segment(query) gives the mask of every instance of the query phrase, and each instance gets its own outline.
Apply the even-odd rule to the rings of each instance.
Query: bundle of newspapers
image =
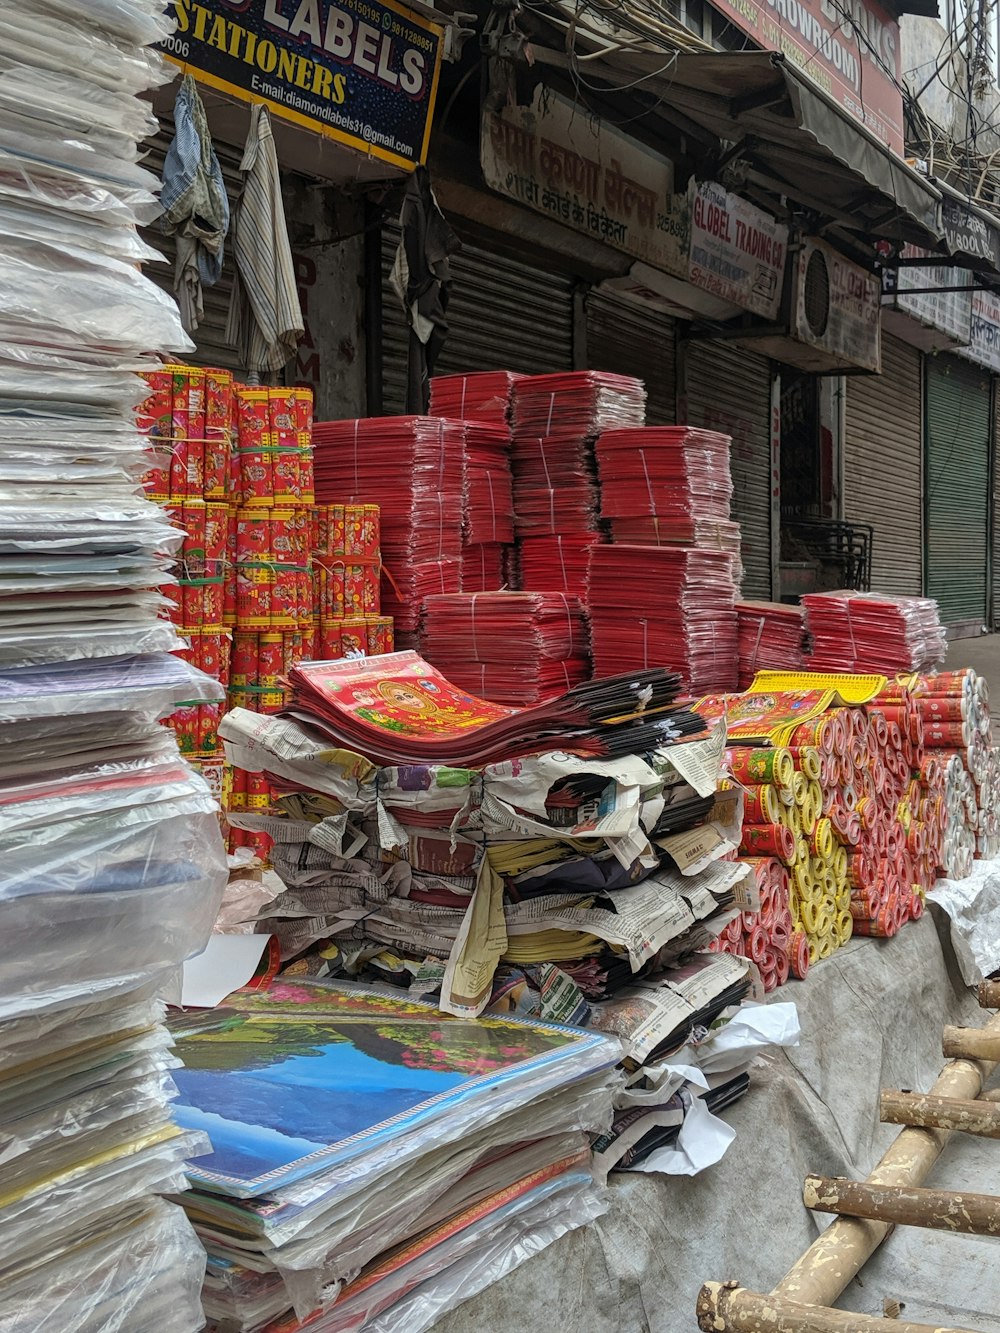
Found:
[[[234,822],[273,838],[271,860],[285,889],[263,909],[258,927],[280,939],[285,977],[341,979],[393,985],[454,1015],[511,1014],[587,1026],[616,1035],[623,1043],[634,1107],[642,1090],[644,1111],[659,1110],[658,1088],[674,1113],[682,1103],[668,1056],[685,1046],[698,1046],[756,992],[753,964],[707,950],[736,913],[756,907],[747,866],[732,861],[740,820],[739,794],[716,792],[725,739],[721,729],[613,759],[578,756],[567,750],[517,755],[516,717],[511,720],[513,757],[477,768],[443,763],[384,765],[331,742],[318,715],[311,725],[302,696],[295,695],[290,717],[265,717],[236,709],[224,718],[220,729],[232,764],[263,775],[280,796],[271,815],[233,815]],[[416,686],[405,697],[390,658],[330,665],[340,691],[352,692],[370,717],[409,698],[411,724],[425,705]],[[718,1105],[745,1089],[745,1080],[727,1066],[726,1077],[695,1092],[718,1092]],[[432,686],[425,706],[438,707],[448,684],[429,669],[409,678]],[[326,668],[309,668],[315,690]],[[683,1117],[675,1117],[669,1142],[677,1139]]]
[[[188,348],[175,307],[139,270],[150,254],[135,230],[158,210],[136,143],[156,129],[141,94],[166,78],[159,57],[146,49],[171,31],[159,0],[36,0],[29,5],[0,0],[0,656],[0,856],[0,1161],[0,1325],[6,1333],[98,1333],[111,1327],[192,1333],[203,1325],[199,1300],[204,1258],[183,1212],[159,1196],[182,1186],[185,1159],[206,1147],[203,1135],[182,1130],[171,1118],[173,1056],[157,992],[186,957],[204,947],[226,878],[215,803],[157,719],[181,702],[217,698],[217,685],[170,654],[179,644],[161,611],[159,587],[179,535],[136,488],[146,460],[133,417],[152,352]]]

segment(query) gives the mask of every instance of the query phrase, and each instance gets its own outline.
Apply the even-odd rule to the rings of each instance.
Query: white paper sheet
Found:
[[[182,1007],[214,1008],[227,996],[247,983],[253,975],[259,963],[270,936],[266,934],[246,935],[212,935],[204,952],[186,961],[183,967],[180,1001]]]

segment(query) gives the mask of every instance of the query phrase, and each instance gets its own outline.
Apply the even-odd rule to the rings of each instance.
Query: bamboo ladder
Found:
[[[898,1318],[859,1315],[830,1309],[896,1224],[970,1234],[1000,1236],[1000,1197],[920,1187],[954,1131],[1000,1140],[1000,1092],[983,1094],[983,1084],[1000,1062],[1000,1014],[995,1014],[983,1029],[944,1028],[943,1054],[950,1059],[928,1094],[882,1091],[880,1102],[881,1122],[905,1126],[864,1183],[813,1175],[806,1178],[802,1199],[810,1210],[838,1215],[768,1296],[730,1283],[707,1282],[702,1288],[696,1305],[699,1328],[707,1333],[969,1333],[961,1329],[912,1323]],[[983,982],[978,1001],[984,1009],[1000,1010],[1000,982]]]

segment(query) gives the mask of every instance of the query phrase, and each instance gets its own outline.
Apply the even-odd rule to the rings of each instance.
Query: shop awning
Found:
[[[647,53],[608,53],[601,63],[631,76],[633,85],[656,97],[660,108],[682,132],[687,128],[702,139],[706,132],[739,151],[725,155],[743,161],[749,181],[773,195],[783,195],[823,214],[839,225],[870,240],[886,238],[935,247],[942,239],[940,191],[894,154],[781,55],[767,52]]]

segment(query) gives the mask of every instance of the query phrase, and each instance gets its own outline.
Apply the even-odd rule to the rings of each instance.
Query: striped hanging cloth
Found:
[[[233,225],[236,271],[227,326],[227,340],[238,349],[245,371],[251,374],[278,371],[292,358],[304,331],[282,201],[278,162],[268,110],[259,105],[252,108],[250,129],[241,165],[244,181]]]

